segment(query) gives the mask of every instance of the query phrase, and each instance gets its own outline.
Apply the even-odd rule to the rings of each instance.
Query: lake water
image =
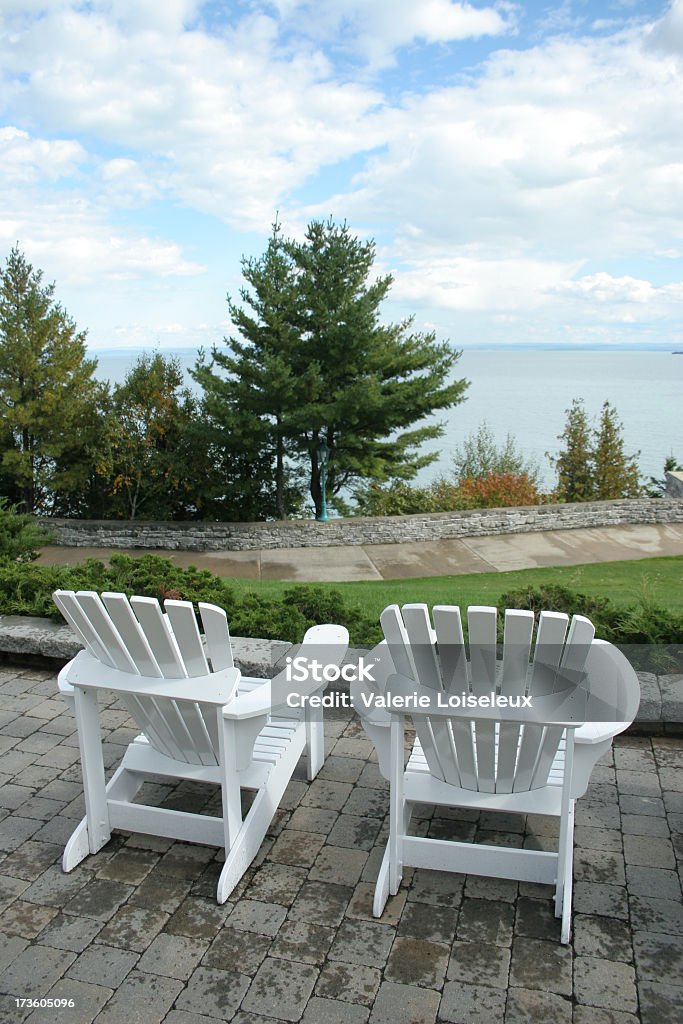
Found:
[[[462,440],[486,420],[497,439],[503,441],[508,432],[514,434],[520,450],[539,464],[543,485],[549,488],[554,484],[554,473],[544,453],[557,453],[566,410],[574,398],[583,397],[588,415],[597,416],[605,399],[615,406],[622,421],[627,453],[640,451],[639,462],[642,475],[661,476],[664,460],[671,452],[683,463],[683,356],[660,351],[589,350],[471,349],[463,351],[454,376],[470,380],[466,401],[434,419],[447,423],[444,437],[424,448],[441,452],[439,460],[421,472],[422,483],[450,469],[453,453]],[[98,359],[97,377],[115,382],[121,381],[139,353],[130,351],[94,353]],[[185,370],[194,365],[197,351],[184,348],[168,354],[177,357]]]

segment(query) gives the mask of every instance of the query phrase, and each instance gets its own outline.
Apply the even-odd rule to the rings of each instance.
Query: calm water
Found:
[[[425,449],[442,451],[438,461],[421,473],[424,483],[440,472],[448,472],[454,450],[485,419],[498,439],[503,440],[508,432],[514,434],[519,448],[540,465],[544,486],[552,487],[554,476],[545,452],[557,453],[567,407],[576,396],[584,398],[588,415],[597,416],[605,399],[615,406],[624,425],[624,436],[628,453],[640,450],[639,465],[643,474],[661,476],[665,457],[672,452],[683,462],[683,356],[666,352],[503,349],[490,350],[465,350],[454,375],[470,380],[466,401],[436,419],[446,421],[446,435]],[[139,353],[129,352],[98,354],[98,377],[121,381]],[[185,369],[195,364],[196,351],[186,349],[173,352]]]

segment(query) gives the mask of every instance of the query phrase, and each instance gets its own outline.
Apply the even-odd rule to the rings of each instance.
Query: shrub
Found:
[[[563,612],[570,616],[578,614],[588,617],[594,624],[597,636],[618,645],[636,668],[652,671],[680,671],[683,667],[683,615],[671,612],[656,605],[645,594],[635,604],[625,608],[617,607],[607,598],[598,598],[576,592],[559,585],[545,585],[538,587],[521,588],[501,595],[499,607],[531,609],[537,617],[542,610]]]
[[[37,556],[37,549],[51,540],[51,536],[44,530],[36,525],[31,515],[18,513],[15,506],[10,504],[5,497],[0,497],[0,561],[22,562],[33,561]]]
[[[533,480],[525,473],[518,474],[507,472],[505,473],[494,473],[481,477],[468,477],[460,481],[457,490],[460,501],[459,508],[487,508],[508,507],[541,504],[542,498]]]
[[[453,471],[456,480],[461,482],[471,478],[478,479],[494,476],[509,475],[517,477],[526,477],[534,487],[538,484],[539,468],[534,461],[526,458],[518,449],[514,435],[508,433],[504,445],[498,443],[486,421],[483,421],[475,433],[469,435],[463,443],[462,447],[457,447],[453,459]]]
[[[114,554],[108,565],[94,558],[73,566],[42,566],[12,562],[0,562],[0,614],[41,616],[60,621],[61,615],[51,598],[55,589],[113,591],[157,598],[161,601],[169,598],[213,603],[225,608],[233,635],[300,642],[308,626],[324,622],[338,623],[349,628],[352,643],[362,646],[374,644],[381,638],[379,626],[354,606],[348,605],[340,592],[314,587],[296,587],[286,590],[281,599],[264,597],[248,593],[237,598],[232,587],[210,572],[192,567],[182,569],[167,559],[151,554],[136,558],[122,554]]]

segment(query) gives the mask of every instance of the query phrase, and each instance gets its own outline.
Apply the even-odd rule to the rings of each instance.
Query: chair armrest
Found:
[[[306,633],[303,642],[294,655],[288,655],[288,666],[271,680],[264,680],[262,684],[251,691],[240,695],[223,710],[224,717],[231,720],[239,720],[271,713],[276,709],[295,718],[299,704],[291,707],[286,703],[288,694],[306,695],[318,692],[327,685],[324,679],[306,678],[300,681],[290,678],[290,664],[295,659],[302,659],[305,663],[340,666],[348,649],[348,629],[335,623],[312,626]]]

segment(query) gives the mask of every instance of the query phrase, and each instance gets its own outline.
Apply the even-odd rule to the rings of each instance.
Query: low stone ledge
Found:
[[[307,547],[324,547],[433,541],[481,536],[608,526],[683,522],[683,500],[667,497],[473,510],[388,517],[362,517],[331,520],[327,523],[305,520],[246,523],[119,521],[112,520],[42,519],[39,523],[53,534],[55,544],[68,547],[96,547],[146,550],[241,551]]]

